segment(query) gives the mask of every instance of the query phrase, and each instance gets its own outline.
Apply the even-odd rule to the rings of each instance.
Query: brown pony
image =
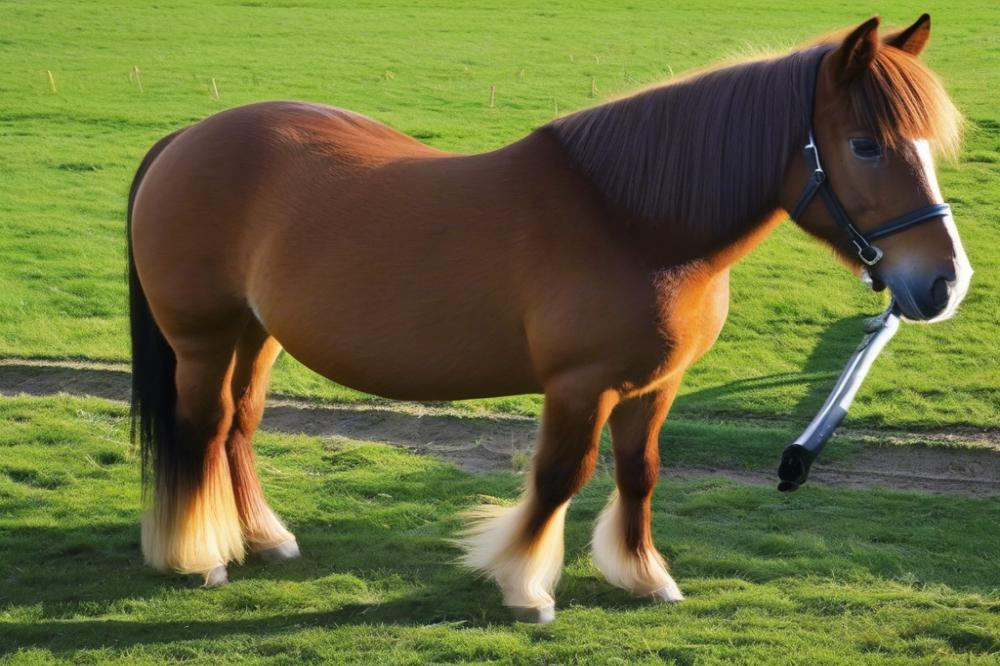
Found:
[[[803,149],[813,129],[832,189],[862,234],[887,218],[941,203],[929,147],[955,151],[960,118],[937,80],[917,59],[930,33],[926,14],[909,28],[880,40],[874,18],[841,38],[826,39],[787,55],[712,69],[556,120],[507,147],[481,155],[445,154],[349,110],[286,101],[255,104],[220,113],[159,141],[141,163],[129,197],[129,234],[134,430],[143,447],[144,479],[152,475],[153,499],[141,533],[145,559],[157,569],[203,574],[208,585],[226,581],[226,565],[252,551],[278,560],[299,554],[294,536],[268,506],[256,474],[251,442],[263,410],[270,367],[282,348],[319,374],[362,391],[396,399],[443,400],[545,392],[540,438],[524,498],[513,508],[482,510],[463,540],[465,564],[493,576],[519,618],[540,621],[552,619],[567,505],[594,469],[600,431],[610,422],[618,488],[593,530],[595,563],[612,584],[670,602],[683,598],[650,534],[650,499],[659,471],[658,434],[686,369],[712,346],[727,315],[729,269],[785,218],[811,177]],[[889,286],[909,320],[935,320],[951,315],[965,293],[971,271],[950,216],[943,213],[880,243],[885,258],[865,267],[831,212],[815,202],[806,206],[796,223],[833,247],[845,263],[875,286]]]

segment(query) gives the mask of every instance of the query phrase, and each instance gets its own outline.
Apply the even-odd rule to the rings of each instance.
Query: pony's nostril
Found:
[[[943,310],[948,304],[950,293],[950,286],[948,280],[944,277],[936,279],[932,286],[931,293],[931,299],[934,306],[938,311]]]

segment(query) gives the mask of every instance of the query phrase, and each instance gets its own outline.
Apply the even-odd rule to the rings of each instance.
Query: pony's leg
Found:
[[[674,383],[669,388],[625,401],[616,407],[610,418],[615,458],[617,489],[595,524],[592,542],[592,552],[595,563],[609,582],[638,596],[649,596],[666,601],[681,601],[683,595],[670,575],[664,558],[653,544],[650,527],[650,500],[659,472],[658,433],[678,387]]]
[[[465,551],[463,563],[494,578],[500,586],[505,603],[520,621],[545,623],[554,619],[554,600],[552,594],[561,572],[563,556],[563,532],[565,515],[570,499],[590,477],[595,464],[600,433],[614,400],[611,396],[580,396],[572,387],[547,389],[540,437],[527,487],[520,503],[510,508],[487,506],[471,513],[474,521],[460,543]]]
[[[219,585],[227,581],[225,565],[231,561],[243,561],[244,547],[225,446],[234,414],[229,382],[233,365],[233,343],[199,340],[174,345],[177,354],[175,423],[169,444],[158,456],[155,493],[152,507],[144,518],[142,534],[143,551],[147,562],[158,569],[203,574],[207,586]]]
[[[237,345],[235,368],[232,381],[232,393],[236,409],[226,448],[236,502],[244,538],[252,551],[269,560],[283,560],[298,557],[299,551],[296,540],[267,503],[256,470],[252,439],[263,414],[271,367],[281,350],[281,345],[263,329],[256,320],[251,320]]]

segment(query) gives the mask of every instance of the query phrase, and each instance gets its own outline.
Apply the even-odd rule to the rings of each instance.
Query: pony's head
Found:
[[[934,152],[955,155],[960,137],[961,118],[936,77],[917,59],[930,35],[930,17],[925,14],[907,29],[879,38],[879,18],[870,19],[834,43],[820,62],[817,75],[812,126],[817,158],[807,149],[790,164],[784,196],[799,226],[825,241],[875,289],[889,287],[906,319],[935,322],[953,315],[967,291],[972,270],[952,218],[940,195],[933,162]],[[816,180],[826,182],[809,197],[799,197]]]

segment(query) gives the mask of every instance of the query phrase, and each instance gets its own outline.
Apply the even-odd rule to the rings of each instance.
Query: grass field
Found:
[[[612,486],[605,454],[596,479],[572,505],[567,530],[567,568],[557,594],[560,618],[548,628],[512,624],[494,587],[457,570],[451,545],[460,511],[482,500],[511,502],[523,481],[515,470],[472,475],[441,461],[372,442],[269,431],[259,435],[257,449],[269,497],[299,537],[305,557],[280,568],[253,563],[231,570],[232,585],[209,592],[143,568],[138,546],[138,467],[128,446],[123,402],[62,396],[0,398],[0,663],[210,662],[515,663],[997,664],[1000,660],[1000,499],[808,487],[790,497],[762,487],[691,474],[663,483],[655,498],[655,533],[689,599],[678,606],[655,606],[631,599],[602,582],[587,553],[590,526]],[[780,3],[570,2],[529,3],[249,1],[140,3],[0,0],[0,359],[34,358],[121,362],[127,358],[124,268],[124,210],[128,184],[142,154],[161,135],[225,108],[266,98],[308,99],[356,109],[445,150],[484,151],[509,143],[557,115],[721,59],[763,49],[780,49],[879,12],[893,25],[932,13],[934,37],[926,55],[969,120],[965,147],[957,163],[941,165],[939,175],[976,270],[971,293],[957,319],[934,327],[905,326],[878,361],[848,420],[877,440],[883,430],[945,433],[983,432],[995,448],[1000,421],[1000,207],[1000,104],[1000,6],[993,2]],[[717,345],[689,374],[663,441],[667,465],[757,469],[774,464],[781,447],[815,411],[861,334],[861,319],[883,306],[818,245],[788,223],[734,271],[731,316]],[[285,355],[276,370],[276,392],[312,400],[362,402],[373,398],[317,378]],[[460,413],[535,415],[540,403],[535,395],[456,404]],[[849,437],[834,440],[828,460],[850,460],[863,446]]]
[[[512,624],[493,586],[456,571],[449,538],[458,526],[456,513],[484,497],[513,498],[521,482],[514,474],[468,475],[449,465],[378,444],[269,434],[257,439],[261,467],[274,504],[296,530],[305,557],[279,568],[255,564],[231,569],[232,584],[209,592],[145,569],[137,548],[138,495],[134,462],[125,445],[125,413],[122,405],[99,400],[22,398],[0,401],[0,448],[5,473],[0,478],[0,654],[22,664],[68,658],[76,663],[192,661],[313,663],[325,661],[367,663],[587,663],[995,664],[1000,652],[1000,569],[996,565],[1000,500],[929,496],[911,493],[806,489],[793,496],[707,477],[667,483],[655,497],[656,536],[689,599],[673,607],[636,601],[602,582],[587,553],[588,532],[612,485],[605,467],[572,507],[567,528],[567,568],[558,592],[560,617],[549,627]]]
[[[750,50],[780,49],[880,11],[889,22],[904,23],[927,9],[934,15],[933,42],[925,56],[943,77],[969,122],[968,142],[959,163],[942,166],[940,177],[946,197],[953,203],[976,273],[971,294],[958,319],[932,328],[907,327],[879,361],[852,414],[854,421],[915,427],[954,424],[1000,426],[1000,393],[997,376],[1000,275],[996,177],[1000,174],[1000,114],[993,94],[1000,84],[1000,44],[992,26],[1000,22],[997,3],[856,3],[836,6],[793,3],[765,10],[744,2],[717,2],[708,7],[662,2],[602,3],[497,3],[458,8],[445,3],[230,2],[209,7],[199,2],[170,2],[144,8],[132,3],[31,2],[3,2],[0,38],[0,168],[4,178],[0,209],[0,356],[125,359],[123,221],[126,187],[141,156],[158,136],[225,108],[261,99],[292,98],[320,101],[359,110],[441,148],[472,152],[500,147],[565,111]],[[857,318],[883,305],[830,257],[829,252],[788,224],[734,272],[731,317],[715,350],[689,374],[678,409],[703,414],[808,414],[833,378],[859,337]],[[285,359],[276,386],[288,393],[357,399],[362,396],[328,386]],[[501,402],[501,407],[534,413],[538,401],[526,398]],[[488,106],[491,85],[497,86],[495,109]]]

